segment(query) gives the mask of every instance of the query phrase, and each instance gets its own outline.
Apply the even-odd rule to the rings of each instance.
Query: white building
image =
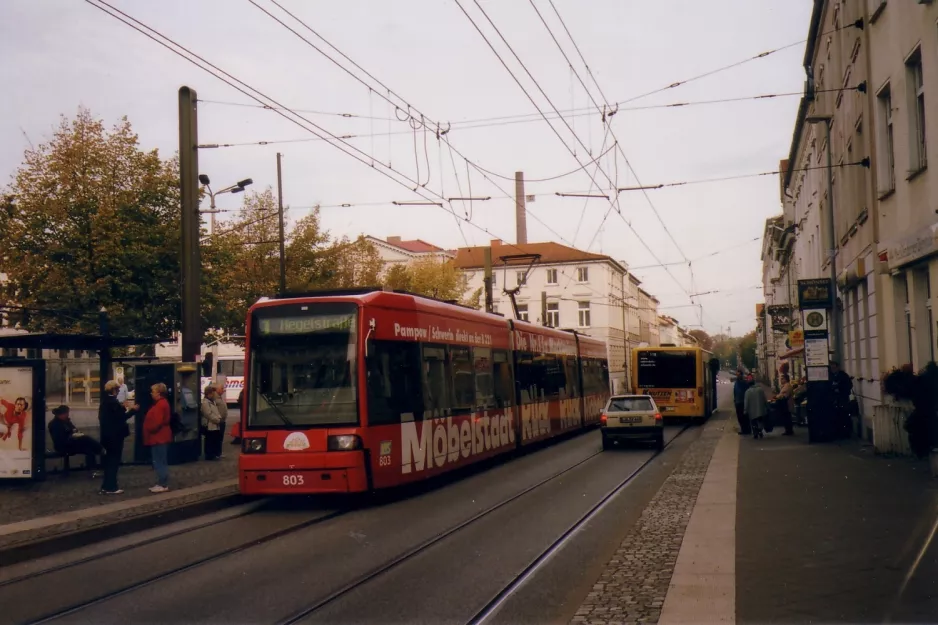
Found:
[[[628,364],[631,346],[627,329],[629,317],[628,286],[632,282],[624,265],[608,256],[586,252],[552,242],[542,243],[508,244],[495,239],[491,243],[493,270],[493,300],[496,312],[507,317],[512,317],[511,301],[504,289],[519,288],[516,295],[519,318],[564,329],[573,329],[607,342],[610,376],[613,392],[621,392],[628,388]],[[457,249],[455,264],[467,274],[470,292],[484,286],[484,246]],[[502,259],[524,253],[540,255],[538,261],[528,270],[532,259]]]
[[[442,259],[451,259],[455,257],[454,253],[419,239],[413,240],[404,240],[399,236],[390,236],[385,239],[380,239],[368,234],[365,238],[376,248],[384,264],[385,271],[391,266],[397,264],[406,264],[418,259],[428,257],[438,257]]]

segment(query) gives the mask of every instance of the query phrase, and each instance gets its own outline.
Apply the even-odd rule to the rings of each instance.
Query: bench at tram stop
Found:
[[[71,456],[84,456],[85,460],[84,465],[75,468],[78,469],[90,469],[94,471],[98,471],[102,465],[100,458],[93,454],[66,454],[50,449],[45,451],[46,473],[60,473],[58,466],[54,466],[50,472],[48,466],[50,460],[55,461],[61,460],[62,466],[61,472],[66,478],[72,470],[71,461]]]

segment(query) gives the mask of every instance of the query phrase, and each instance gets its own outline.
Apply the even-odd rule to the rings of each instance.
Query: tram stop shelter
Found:
[[[42,350],[70,350],[92,352],[97,352],[99,356],[98,396],[102,397],[112,366],[116,362],[139,362],[152,363],[157,358],[147,357],[113,358],[112,351],[117,348],[157,344],[168,340],[159,338],[80,334],[36,333],[16,333],[0,335],[0,349],[35,350],[42,354]],[[0,365],[9,366],[16,366],[21,363],[25,366],[37,366],[47,360],[39,358],[0,357]],[[42,434],[35,442],[37,447],[42,448],[44,439],[46,406],[42,407],[40,414],[34,413],[33,431]],[[134,462],[149,462],[148,450],[143,449],[141,441],[135,441]],[[32,473],[38,477],[39,470]],[[142,415],[136,418],[142,421]],[[172,387],[171,378],[168,386]],[[44,374],[41,378],[45,384]],[[153,364],[150,368],[159,367]]]

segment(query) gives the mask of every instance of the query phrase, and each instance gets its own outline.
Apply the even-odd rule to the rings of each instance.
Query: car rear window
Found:
[[[643,397],[629,397],[627,398],[614,398],[610,400],[610,404],[608,410],[611,412],[647,411],[654,410],[653,404],[649,398]]]

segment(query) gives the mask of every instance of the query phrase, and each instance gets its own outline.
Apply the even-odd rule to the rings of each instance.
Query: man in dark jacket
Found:
[[[733,390],[734,402],[737,418],[740,428],[740,435],[749,435],[751,432],[750,422],[744,412],[744,405],[745,395],[749,385],[741,368],[740,368],[736,373],[736,378]]]
[[[105,393],[99,407],[99,419],[101,435],[101,442],[105,450],[104,465],[104,477],[101,489],[102,494],[116,495],[124,493],[119,487],[117,478],[125,439],[129,434],[129,427],[126,421],[136,413],[129,411],[118,401],[118,396],[121,391],[121,386],[117,381],[111,380],[105,384]]]
[[[852,380],[848,374],[841,369],[838,362],[831,360],[829,364],[831,388],[834,402],[835,430],[840,436],[850,437],[851,423],[849,407],[852,388]]]
[[[104,449],[98,441],[80,432],[71,421],[69,415],[70,411],[68,406],[62,405],[52,410],[54,417],[48,427],[55,451],[64,455],[82,455],[91,456],[100,455]]]

